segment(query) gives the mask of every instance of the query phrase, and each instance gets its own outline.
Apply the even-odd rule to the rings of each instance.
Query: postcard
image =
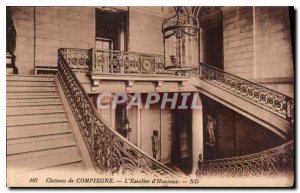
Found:
[[[294,7],[222,6],[173,6],[6,6],[6,101],[7,187],[14,187],[290,187],[294,187],[295,111],[295,18]]]

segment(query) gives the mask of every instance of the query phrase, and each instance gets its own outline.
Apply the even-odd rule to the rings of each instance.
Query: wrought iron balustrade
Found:
[[[204,81],[216,86],[227,91],[253,104],[271,112],[293,123],[294,123],[294,99],[283,94],[263,86],[259,85],[247,80],[242,78],[223,71],[208,65],[204,64],[200,64],[200,78]]]
[[[75,71],[79,71],[88,73],[103,74],[129,74],[133,75],[146,74],[153,75],[155,74],[165,76],[174,76],[185,77],[198,76],[200,70],[197,68],[170,70],[165,69],[164,56],[160,55],[149,54],[133,52],[127,52],[114,50],[78,49],[72,48],[68,48],[64,50],[66,51],[65,56],[67,61],[71,68]]]
[[[174,73],[165,69],[164,56],[160,55],[149,54],[133,52],[129,52],[113,50],[99,50],[93,49],[92,52],[93,63],[92,64],[92,73],[101,73],[136,74],[163,74],[168,75],[168,74],[172,75]]]
[[[200,64],[199,68],[169,70],[165,69],[164,57],[161,55],[155,55],[132,52],[126,52],[113,50],[79,49],[64,49],[66,59],[71,68],[75,71],[83,71],[88,73],[103,74],[127,74],[133,75],[148,74],[152,75],[155,74],[166,76],[189,77],[196,76],[209,83],[227,91],[247,101],[273,113],[293,123],[294,121],[294,99],[283,94],[270,89],[226,72],[205,64]]]
[[[91,51],[86,49],[82,49],[68,48],[69,49],[64,49],[64,56],[67,62],[72,69],[72,70],[79,71],[88,72],[89,68],[90,65],[91,67]]]
[[[95,168],[100,173],[123,174],[141,174],[154,177],[167,178],[177,178],[176,174],[171,170],[159,162],[145,154],[136,147],[123,138],[122,136],[107,126],[102,118],[98,114],[86,92],[76,77],[70,66],[74,65],[74,61],[70,57],[70,52],[66,49],[60,49],[58,52],[58,78],[71,108],[87,147]]]
[[[283,174],[287,172],[293,171],[294,165],[294,141],[291,141],[284,144],[274,148],[268,150],[253,154],[243,156],[221,159],[202,161],[200,157],[198,164],[198,168],[196,172],[197,177],[206,176],[223,176],[230,177],[263,176],[267,176],[272,175]]]

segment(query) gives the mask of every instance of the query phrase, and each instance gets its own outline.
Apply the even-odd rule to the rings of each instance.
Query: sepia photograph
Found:
[[[5,6],[6,15],[6,187],[191,187],[280,187],[291,188],[295,186],[295,86],[296,82],[295,57],[295,8],[291,6],[201,6],[197,4],[189,6],[177,6],[174,2],[173,6],[90,6]]]

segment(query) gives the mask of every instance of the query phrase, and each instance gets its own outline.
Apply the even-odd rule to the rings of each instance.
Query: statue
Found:
[[[118,127],[117,130],[123,137],[128,139],[130,142],[130,136],[131,128],[129,126],[129,122],[128,118],[125,118],[122,123],[121,127]]]
[[[127,104],[122,104],[121,109],[120,107],[121,113],[120,115],[121,123],[118,124],[117,130],[122,136],[130,141],[130,133],[131,131],[130,124],[127,113],[126,107],[125,105]]]
[[[202,155],[203,154],[199,154],[199,156],[198,167],[196,171],[196,175],[197,177],[201,176],[201,165],[203,160]]]
[[[207,143],[207,145],[214,146],[215,146],[216,142],[215,133],[216,125],[216,121],[215,119],[210,116],[212,115],[207,115],[207,125],[206,130],[208,134],[209,139]]]
[[[9,7],[7,7],[6,24],[6,52],[7,52],[12,55],[13,55],[16,45],[16,31],[12,17],[10,11]]]
[[[153,158],[156,159],[157,154],[159,147],[159,141],[158,134],[158,130],[154,130],[153,133],[152,137],[151,135],[152,144],[152,148]]]
[[[16,66],[15,65],[15,60],[16,56],[14,55],[14,51],[16,47],[16,31],[13,20],[11,15],[10,8],[11,7],[7,7],[6,10],[6,52],[10,55],[11,59],[11,63],[10,65],[13,69],[13,73],[16,74],[18,74],[18,70]]]

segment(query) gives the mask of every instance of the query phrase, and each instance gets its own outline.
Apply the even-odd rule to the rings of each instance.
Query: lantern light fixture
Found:
[[[197,68],[199,61],[199,34],[200,30],[199,23],[197,18],[189,15],[185,8],[180,6],[178,6],[174,8],[175,10],[175,15],[172,16],[164,21],[162,27],[162,31],[164,39],[164,48],[166,69],[171,70],[180,70]]]

